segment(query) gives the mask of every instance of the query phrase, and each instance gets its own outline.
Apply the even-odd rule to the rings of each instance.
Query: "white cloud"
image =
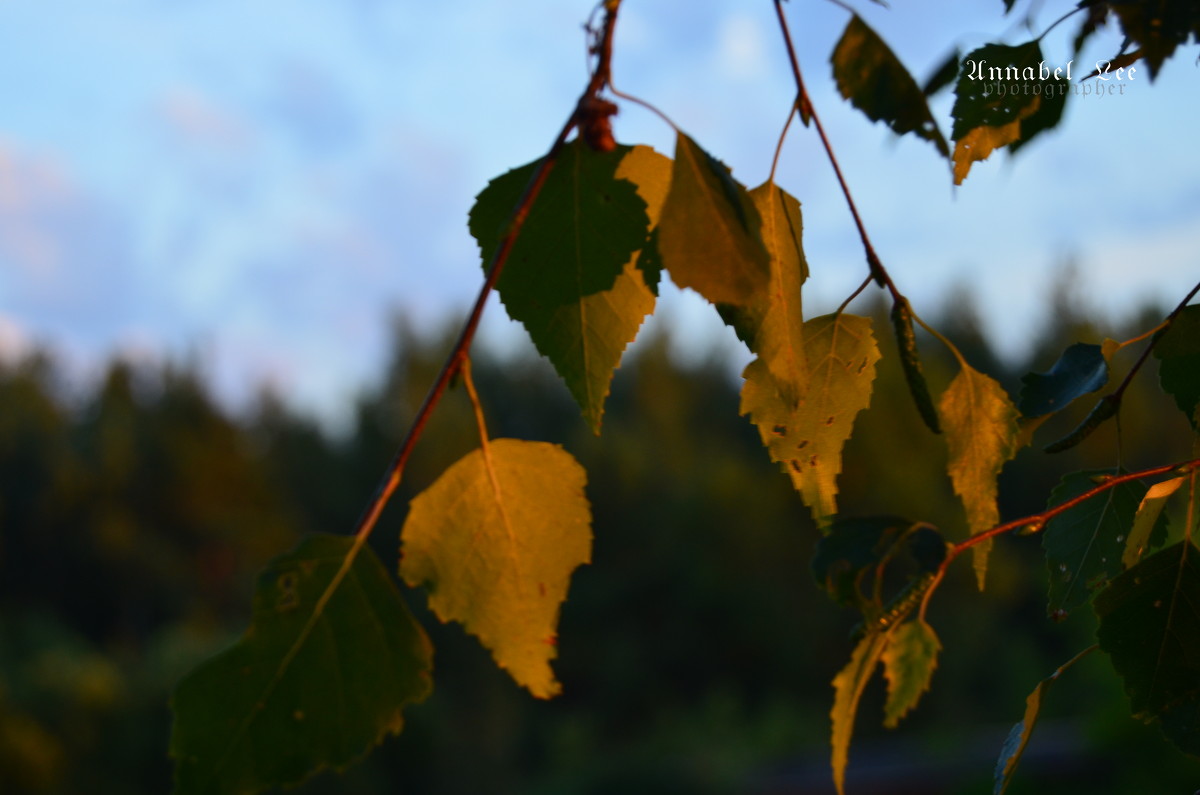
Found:
[[[169,129],[189,144],[207,148],[238,151],[247,149],[253,142],[252,127],[231,110],[221,105],[215,98],[205,95],[195,88],[178,86],[173,88],[160,99],[159,110]]]
[[[23,278],[47,287],[52,286],[60,274],[62,258],[59,241],[49,228],[51,219],[74,201],[74,189],[60,167],[49,159],[29,157],[0,141],[0,261],[21,270]]]
[[[31,344],[27,334],[23,327],[13,319],[0,313],[0,361],[9,362],[19,359],[29,352]]]
[[[768,67],[765,55],[765,37],[761,25],[761,18],[743,13],[735,13],[726,17],[721,23],[717,48],[717,61],[719,71],[734,79],[745,80],[758,79],[766,76]]]

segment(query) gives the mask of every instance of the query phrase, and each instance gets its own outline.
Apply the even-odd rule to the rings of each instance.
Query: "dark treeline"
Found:
[[[585,465],[594,512],[594,563],[577,571],[562,617],[557,671],[566,692],[553,702],[537,702],[513,685],[471,637],[430,617],[421,592],[403,591],[435,643],[435,694],[407,712],[406,730],[344,775],[323,774],[299,789],[305,793],[790,793],[831,791],[827,769],[829,682],[848,656],[851,618],[817,591],[807,567],[817,533],[787,478],[770,463],[750,423],[737,415],[739,384],[722,361],[683,369],[662,337],[644,341],[616,377],[600,439],[592,436],[546,363],[532,358],[474,363],[492,434],[562,443]],[[358,402],[350,432],[334,439],[270,394],[247,417],[231,417],[192,369],[114,364],[85,395],[64,395],[54,360],[38,354],[0,366],[0,790],[5,793],[166,792],[170,785],[168,696],[175,680],[245,629],[256,571],[307,532],[350,532],[450,344],[400,332],[386,378]],[[966,564],[939,593],[930,618],[946,646],[930,695],[898,733],[879,730],[881,689],[873,685],[860,713],[848,784],[856,792],[989,792],[993,759],[1035,684],[1093,640],[1086,610],[1059,625],[1045,617],[1045,565],[1037,537],[1000,541],[986,594],[978,594]],[[1056,685],[1013,791],[1127,792],[1148,777],[1165,792],[1200,784],[1200,767],[1177,755],[1156,732],[1135,722],[1109,666],[1084,662]],[[888,339],[871,409],[860,417],[840,484],[843,512],[890,513],[931,521],[955,538],[964,520],[943,471],[911,463],[945,459],[910,402]],[[1016,392],[1022,372],[1047,368],[1069,342],[1127,338],[1153,327],[1163,314],[1148,311],[1122,328],[1095,328],[1061,294],[1038,348],[1025,362],[1005,364],[988,348],[966,301],[940,321],[971,361]],[[1088,405],[1055,420],[1004,472],[1000,505],[1005,519],[1041,510],[1059,476],[1079,469],[1112,467],[1119,452],[1115,422],[1073,451],[1049,457],[1038,449],[1081,418]],[[371,544],[394,571],[399,531],[408,500],[478,441],[470,407],[459,389],[438,410]],[[1160,394],[1150,366],[1130,390],[1121,419],[1120,462],[1129,469],[1187,456],[1185,423]],[[926,339],[926,368],[936,389],[945,385],[952,367]],[[1137,354],[1123,351],[1115,368],[1121,376]]]

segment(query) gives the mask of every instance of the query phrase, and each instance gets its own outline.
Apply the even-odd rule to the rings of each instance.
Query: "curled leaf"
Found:
[[[1041,706],[1050,687],[1066,670],[1097,648],[1093,646],[1085,650],[1057,669],[1052,675],[1041,681],[1027,697],[1025,711],[1022,719],[1012,727],[1002,747],[995,770],[994,778],[993,795],[1003,795],[1010,784],[1040,716]]]
[[[1108,361],[1102,346],[1077,342],[1066,349],[1047,373],[1029,373],[1021,378],[1023,385],[1017,407],[1025,417],[1035,417],[1059,411],[1084,394],[1095,392],[1104,387],[1109,377]]]
[[[1083,422],[1067,435],[1045,447],[1044,451],[1051,454],[1062,452],[1078,445],[1107,420],[1116,415],[1120,404],[1120,398],[1115,393],[1106,396],[1099,401]]]
[[[935,434],[941,432],[937,410],[933,402],[923,372],[916,343],[911,309],[906,299],[901,298],[894,303],[891,313],[891,317],[900,354],[901,363],[909,389],[919,413],[926,424]]]
[[[936,570],[946,555],[946,545],[940,534],[930,526],[894,516],[839,518],[832,523],[827,534],[818,541],[812,563],[813,575],[819,585],[838,603],[858,607],[868,614],[883,607],[879,604],[873,604],[876,581],[882,567],[902,555],[917,573],[927,573]]]

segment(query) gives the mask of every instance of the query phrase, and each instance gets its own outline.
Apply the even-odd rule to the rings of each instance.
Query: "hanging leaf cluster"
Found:
[[[812,572],[820,589],[860,614],[849,662],[833,679],[832,768],[835,786],[843,792],[856,711],[868,682],[881,667],[887,688],[883,724],[892,728],[917,706],[935,671],[942,645],[924,610],[956,558],[970,550],[979,588],[984,588],[992,540],[1006,532],[1042,533],[1049,577],[1048,614],[1058,620],[1090,605],[1099,618],[1098,645],[1123,679],[1135,716],[1157,723],[1182,750],[1200,754],[1200,562],[1194,542],[1197,462],[1131,473],[1119,468],[1066,474],[1042,514],[1001,523],[997,482],[1003,468],[1056,414],[1108,387],[1120,343],[1073,344],[1047,372],[1026,375],[1017,400],[920,319],[877,255],[846,190],[866,253],[866,275],[889,293],[898,360],[920,421],[945,444],[945,465],[903,460],[958,496],[962,520],[944,528],[892,516],[856,516],[838,501],[844,449],[872,396],[883,351],[873,319],[844,310],[806,318],[802,294],[811,269],[804,250],[801,202],[772,179],[750,189],[694,138],[676,128],[673,156],[614,141],[610,122],[618,107],[598,94],[606,87],[618,1],[604,3],[605,22],[588,52],[599,61],[563,135],[546,156],[494,178],[477,196],[468,219],[486,277],[477,308],[422,411],[431,411],[454,374],[463,374],[478,417],[481,443],[411,501],[400,535],[397,575],[424,594],[433,615],[474,635],[512,680],[537,698],[553,698],[563,687],[555,675],[559,617],[575,569],[591,561],[592,533],[585,472],[568,451],[552,443],[490,438],[469,375],[468,347],[490,287],[558,374],[592,432],[600,434],[614,371],[656,302],[662,276],[705,299],[755,358],[744,369],[739,411],[756,428],[766,455],[786,475],[820,531]],[[346,766],[403,725],[403,711],[432,691],[432,647],[385,567],[366,541],[382,501],[353,537],[319,535],[276,559],[258,580],[252,623],[241,640],[191,673],[175,692],[172,746],[178,793],[254,792]],[[915,134],[945,159],[957,185],[998,147],[1015,151],[1060,122],[1069,92],[1046,69],[1040,37],[1017,45],[992,43],[946,60],[922,86],[861,16],[853,13],[829,60],[841,97],[897,135]],[[1154,77],[1170,54],[1200,32],[1200,13],[1181,4],[1086,3],[1076,49],[1111,15],[1120,27]],[[1180,306],[1149,341],[1162,385],[1195,431],[1200,428],[1200,306]],[[995,789],[1007,787],[1032,736],[1047,689],[1067,665],[1037,686],[999,756]],[[1119,413],[1123,389],[1147,357],[1144,352],[1122,383],[1102,396],[1082,422],[1046,450],[1070,449]],[[947,344],[956,368],[942,380],[927,380],[919,348],[932,338]],[[949,140],[943,135],[927,98],[954,84]],[[794,109],[807,124],[818,119],[798,73]],[[996,80],[1020,80],[1031,90],[998,92],[981,74],[985,67]],[[1187,526],[1171,528],[1169,504],[1187,497]],[[411,441],[407,441],[380,493],[396,488]]]

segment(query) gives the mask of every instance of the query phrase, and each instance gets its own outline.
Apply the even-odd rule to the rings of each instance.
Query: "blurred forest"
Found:
[[[727,361],[682,367],[662,335],[642,340],[617,374],[600,438],[590,435],[568,394],[543,360],[478,358],[473,367],[493,435],[560,442],[585,465],[594,513],[594,561],[577,572],[561,618],[558,672],[565,694],[549,703],[530,699],[457,625],[441,626],[424,608],[424,594],[400,587],[437,648],[434,696],[407,711],[405,731],[344,774],[322,774],[298,789],[302,793],[831,793],[828,767],[829,683],[849,654],[851,615],[827,600],[812,581],[808,562],[817,534],[789,479],[770,463],[751,423],[737,414],[739,380]],[[395,353],[384,379],[359,399],[351,432],[334,438],[269,393],[248,416],[233,416],[215,402],[196,367],[110,364],[103,378],[82,393],[69,392],[54,357],[37,353],[0,366],[0,791],[7,793],[163,793],[170,787],[168,698],[175,682],[201,659],[233,641],[247,624],[255,572],[306,532],[349,532],[451,344],[397,324]],[[958,566],[932,604],[931,621],[947,645],[930,694],[897,733],[880,729],[881,686],[875,681],[860,712],[847,783],[852,793],[987,792],[1001,744],[1035,685],[1093,640],[1094,624],[1083,609],[1060,625],[1046,619],[1044,559],[1037,536],[999,541],[987,593],[977,593],[969,566]],[[1133,792],[1149,779],[1162,792],[1200,787],[1200,766],[1130,717],[1119,682],[1097,652],[1056,683],[1011,792]],[[963,517],[942,469],[942,443],[921,424],[904,385],[883,313],[876,311],[876,332],[885,351],[872,406],[858,421],[840,485],[848,514],[892,513],[934,522],[953,538],[963,533]],[[1023,372],[1047,369],[1070,342],[1127,339],[1160,323],[1165,311],[1150,308],[1113,326],[1088,318],[1064,284],[1046,303],[1051,324],[1025,362],[1002,362],[988,348],[966,294],[953,298],[937,322],[973,362],[1016,394]],[[1002,474],[1000,507],[1005,520],[1041,510],[1061,475],[1118,462],[1116,422],[1067,453],[1049,457],[1039,447],[1070,429],[1092,405],[1052,421]],[[460,389],[440,406],[371,545],[394,572],[398,534],[409,499],[479,441],[468,403]],[[1160,393],[1152,361],[1127,394],[1120,422],[1120,462],[1130,469],[1178,460],[1190,454],[1185,420]],[[951,366],[927,340],[924,361],[935,389],[946,384]],[[1115,370],[1123,376],[1141,345],[1119,353]]]

